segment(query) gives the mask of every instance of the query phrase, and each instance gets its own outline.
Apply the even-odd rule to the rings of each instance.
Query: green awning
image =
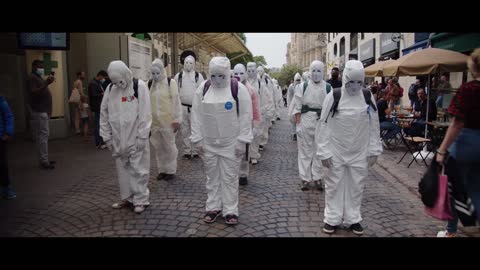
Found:
[[[437,33],[430,38],[432,48],[437,48],[450,50],[463,53],[467,53],[472,51],[476,48],[480,48],[480,33]]]

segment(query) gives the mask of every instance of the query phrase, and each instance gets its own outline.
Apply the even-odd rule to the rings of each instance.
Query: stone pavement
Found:
[[[154,180],[157,174],[155,161],[152,165],[149,187],[151,192],[150,205],[144,213],[138,215],[126,209],[116,210],[111,208],[111,204],[118,200],[118,185],[113,161],[108,151],[95,149],[91,144],[81,142],[81,138],[75,137],[51,142],[50,147],[51,158],[59,162],[55,171],[41,171],[36,165],[32,142],[22,142],[12,145],[10,150],[12,178],[18,193],[18,199],[10,201],[0,201],[0,236],[55,237],[90,237],[95,236],[118,237],[357,237],[347,230],[339,230],[337,234],[330,236],[322,232],[324,201],[324,193],[316,190],[301,192],[299,185],[296,143],[289,138],[290,126],[285,115],[286,110],[282,108],[282,119],[273,126],[268,144],[263,152],[259,164],[250,168],[249,185],[240,187],[240,224],[234,227],[228,227],[220,217],[215,224],[206,224],[202,221],[206,199],[205,178],[200,159],[188,160],[179,160],[177,178],[169,182]],[[364,237],[434,237],[444,224],[423,213],[423,206],[416,193],[416,184],[419,178],[414,173],[425,169],[414,165],[408,170],[405,165],[392,166],[393,156],[387,152],[374,167],[367,180],[363,202]],[[397,173],[403,179],[407,175],[407,182],[392,174]]]

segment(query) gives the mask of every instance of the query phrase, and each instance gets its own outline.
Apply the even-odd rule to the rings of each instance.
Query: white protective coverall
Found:
[[[245,66],[242,64],[237,64],[234,68],[234,75],[240,78],[240,82],[245,85],[250,95],[252,102],[252,134],[255,135],[253,130],[257,131],[261,121],[261,116],[259,98],[254,88],[250,84],[247,80],[247,74]],[[240,177],[248,177],[249,171],[249,163],[250,155],[242,157],[240,168]]]
[[[276,118],[274,119],[278,119],[280,116],[280,110],[282,106],[282,104],[281,104],[283,100],[282,97],[282,90],[278,83],[278,80],[274,79],[276,78],[271,79],[271,80],[273,84],[273,89],[274,89],[273,93],[276,111]]]
[[[152,117],[152,122],[150,142],[153,147],[156,158],[158,171],[161,174],[175,174],[177,169],[177,162],[178,150],[175,141],[175,133],[172,126],[173,123],[181,124],[182,118],[182,108],[178,92],[177,84],[175,80],[170,80],[170,85],[168,84],[166,71],[161,59],[155,59],[152,64],[152,84],[150,88],[150,94]]]
[[[262,145],[261,142],[265,142],[265,144],[268,139],[268,122],[269,124],[273,118],[274,112],[272,100],[271,95],[266,86],[264,82],[263,85],[258,77],[257,66],[255,62],[248,62],[247,65],[247,73],[248,77],[247,80],[249,84],[253,87],[259,97],[260,102],[261,118],[260,124],[258,128],[254,128],[253,132],[254,134],[254,140],[250,146],[249,153],[253,164],[254,161],[258,160],[261,156],[259,152],[259,146]],[[264,129],[267,129],[267,138],[264,138]]]
[[[298,151],[298,160],[299,172],[301,180],[308,182],[321,180],[324,175],[322,168],[321,161],[316,155],[315,133],[320,116],[320,113],[312,110],[321,110],[324,101],[327,94],[327,84],[323,79],[324,64],[320,61],[315,60],[311,63],[310,68],[311,79],[309,79],[305,94],[303,91],[305,82],[299,85],[294,97],[295,103],[294,114],[301,114],[301,119],[296,128]],[[302,113],[302,108],[306,109],[308,106],[308,111]]]
[[[211,85],[204,97],[203,94],[205,81],[195,93],[192,110],[192,133],[191,142],[201,150],[207,177],[206,186],[208,197],[206,203],[206,212],[222,210],[223,216],[230,215],[238,215],[238,193],[240,160],[245,155],[246,144],[252,142],[252,103],[249,92],[243,84],[238,83],[238,96],[239,104],[235,102],[231,92],[230,61],[225,57],[215,57],[210,61],[209,68]],[[237,116],[237,104],[240,108]]]
[[[184,58],[184,66],[182,72],[182,79],[180,83],[179,78],[179,73],[175,75],[174,80],[176,81],[179,88],[179,94],[182,106],[183,112],[183,119],[181,123],[180,131],[182,136],[183,155],[194,155],[198,154],[196,150],[191,148],[190,140],[189,138],[191,135],[191,107],[194,94],[197,89],[204,79],[201,73],[198,73],[198,78],[195,82],[195,58],[191,55]]]
[[[263,146],[267,144],[269,135],[269,129],[272,124],[272,122],[275,118],[276,112],[273,94],[273,84],[265,75],[264,68],[260,65],[257,69],[258,77],[261,87],[262,88],[260,92],[262,105],[262,111],[264,106],[263,103],[264,101],[266,113],[265,117],[262,117],[265,121],[263,121],[261,128],[260,146]],[[263,111],[261,115],[263,116]]]
[[[293,113],[294,107],[295,109],[294,100],[295,90],[298,85],[301,84],[301,75],[297,72],[294,77],[294,82],[289,86],[287,95],[288,113],[288,119],[289,117],[291,124],[292,122],[292,128],[291,133],[292,135],[296,134],[296,125],[295,116]]]
[[[343,83],[341,95],[337,111],[333,117],[327,115],[334,101],[332,92],[328,94],[323,105],[322,115],[318,125],[316,139],[318,143],[317,154],[325,166],[329,167],[325,180],[325,197],[326,205],[324,213],[324,222],[332,226],[337,226],[343,223],[349,225],[359,223],[362,219],[360,211],[365,179],[368,174],[368,167],[374,163],[383,150],[380,138],[378,113],[367,105],[361,90],[365,75],[363,65],[359,60],[349,60],[346,64],[343,74]],[[375,103],[372,94],[372,102]]]
[[[127,200],[135,205],[149,205],[149,192],[148,185],[150,166],[150,152],[148,139],[152,121],[151,118],[150,96],[147,86],[142,80],[138,80],[138,98],[134,98],[133,77],[131,70],[121,61],[114,61],[110,63],[107,71],[112,83],[105,92],[101,103],[100,134],[114,157],[118,174],[120,190],[121,200]]]

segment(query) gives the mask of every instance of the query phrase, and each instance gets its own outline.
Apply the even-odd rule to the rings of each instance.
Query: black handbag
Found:
[[[419,183],[419,192],[421,196],[421,200],[426,207],[432,208],[435,204],[438,194],[438,177],[440,170],[440,166],[436,161],[436,157],[434,157],[427,171],[421,179]]]

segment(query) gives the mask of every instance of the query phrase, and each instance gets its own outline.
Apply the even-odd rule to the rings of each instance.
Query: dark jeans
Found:
[[[392,122],[388,121],[384,121],[380,123],[380,129],[383,130],[388,130],[388,132],[384,135],[384,139],[390,139],[394,138],[397,133],[401,132],[401,127],[398,126]]]
[[[2,187],[6,187],[10,185],[10,180],[8,170],[7,151],[7,143],[0,140],[0,184]]]
[[[104,143],[103,140],[103,139],[100,135],[100,113],[98,112],[94,112],[95,131],[94,138],[95,136],[95,145],[98,146]]]

